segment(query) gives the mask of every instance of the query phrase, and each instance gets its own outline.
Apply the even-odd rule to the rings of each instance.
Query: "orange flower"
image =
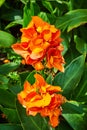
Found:
[[[57,48],[50,48],[48,52],[47,53],[47,67],[49,68],[53,68],[54,67],[59,69],[59,71],[64,72],[64,67],[62,65],[64,62],[65,64],[64,59],[61,55],[61,50],[60,50]]]
[[[31,21],[27,27],[20,30],[22,32],[21,41],[20,43],[16,43],[12,45],[13,50],[18,54],[22,56],[25,62],[23,63],[31,65],[37,70],[40,70],[44,68],[44,64],[41,64],[46,62],[44,59],[46,59],[47,56],[47,67],[50,68],[55,67],[61,71],[63,72],[64,71],[64,67],[63,69],[62,64],[64,64],[64,60],[61,53],[63,51],[63,47],[61,47],[61,43],[62,39],[60,37],[60,30],[56,29],[54,25],[51,25],[44,21],[39,17],[37,16],[33,16]],[[51,61],[50,63],[50,57],[51,59],[55,59],[55,58],[51,58],[51,54],[52,56],[55,54],[50,53],[50,49],[53,48],[53,50],[57,48],[58,53],[56,54],[56,60],[52,63]],[[56,65],[53,64],[57,63],[56,64]],[[44,60],[45,62],[42,61]],[[49,52],[50,54],[48,54]]]
[[[18,99],[21,104],[26,108],[27,115],[31,115],[34,116],[38,113],[43,117],[49,117],[49,122],[52,127],[56,127],[59,123],[59,116],[60,116],[62,112],[61,109],[61,105],[65,102],[65,98],[60,94],[57,94],[57,93],[62,91],[60,87],[58,86],[53,86],[49,84],[47,84],[43,77],[41,75],[37,74],[34,75],[34,76],[36,80],[34,84],[32,86],[27,80],[24,84],[24,90],[19,93],[18,95]]]

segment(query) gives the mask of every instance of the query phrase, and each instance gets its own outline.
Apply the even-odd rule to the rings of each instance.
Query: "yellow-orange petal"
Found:
[[[51,93],[60,92],[62,91],[60,87],[61,86],[56,86],[48,85],[48,88],[47,86],[46,91]]]
[[[54,33],[58,30],[57,27],[56,29],[54,25],[50,25],[50,30],[53,34]]]
[[[27,29],[30,28],[32,28],[34,25],[34,23],[32,19],[31,22],[28,24]]]
[[[46,33],[48,32],[44,33],[44,36],[43,36],[46,41],[49,41],[51,38],[51,32]]]
[[[30,58],[34,60],[42,57],[44,53],[44,52],[43,48],[39,47],[40,48],[35,48],[30,55]]]
[[[39,17],[37,16],[32,16],[32,19],[36,27],[43,27],[45,22]]]
[[[17,95],[18,101],[19,99],[20,104],[24,105],[24,98],[26,97],[26,93],[23,91],[22,91]]]
[[[44,67],[41,62],[38,62],[34,64],[35,71],[36,70],[38,71],[44,69]]]
[[[42,108],[49,105],[51,100],[51,98],[50,94],[46,93],[46,95],[43,95],[42,99],[40,100],[35,101],[31,102],[30,102],[26,105],[28,105],[28,108],[37,107],[42,107]]]

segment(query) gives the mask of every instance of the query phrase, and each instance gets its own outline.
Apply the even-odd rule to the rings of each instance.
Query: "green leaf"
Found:
[[[68,113],[73,114],[82,114],[83,113],[83,109],[81,105],[76,101],[71,101],[73,100],[69,101],[63,104],[62,106],[63,110],[63,114],[68,114],[66,113],[70,114]]]
[[[62,55],[66,55],[65,54],[67,51],[69,47],[70,37],[70,36],[64,33],[62,33],[61,37],[63,38],[63,42],[62,43],[64,47],[64,49],[62,53]]]
[[[70,101],[68,102],[63,105],[63,114],[62,115],[64,118],[74,130],[87,130],[85,129],[86,127],[86,123],[85,114],[83,109],[83,105],[82,107],[78,102],[74,101]]]
[[[45,21],[49,23],[51,22],[49,20],[46,13],[45,12],[41,12],[37,15],[40,17]]]
[[[1,105],[6,107],[15,108],[15,96],[12,94],[14,93],[12,93],[7,90],[1,89],[0,87],[0,103]]]
[[[5,47],[10,47],[12,44],[16,42],[16,38],[9,33],[8,33],[4,31],[1,31],[0,29],[0,47],[7,48]]]
[[[23,27],[26,27],[29,23],[31,20],[32,16],[37,15],[38,15],[38,14],[40,11],[40,9],[37,3],[35,2],[33,1],[35,0],[29,2],[25,5],[24,9],[23,20]]]
[[[0,7],[4,4],[5,0],[0,0]]]
[[[0,74],[7,74],[12,71],[18,68],[19,66],[19,64],[15,63],[8,63],[6,64],[0,65]]]
[[[0,88],[4,89],[8,89],[8,82],[9,80],[6,76],[0,75]]]
[[[87,64],[85,64],[84,71],[81,79],[79,83],[77,89],[76,87],[75,95],[74,93],[75,100],[81,101],[85,102],[83,101],[87,102],[87,94],[86,96],[87,90]]]
[[[84,40],[80,38],[76,35],[74,37],[74,41],[76,44],[76,48],[79,52],[83,54],[83,53],[87,53],[87,44]]]
[[[17,123],[15,124],[20,123],[18,115],[16,109],[6,108],[5,108],[1,106],[0,105],[0,110],[6,115],[6,119],[11,123]]]
[[[55,24],[57,28],[59,28],[63,30],[63,32],[66,28],[68,32],[75,28],[79,27],[79,26],[84,24],[87,23],[87,9],[77,9],[75,10],[70,11],[61,17],[57,17],[59,18],[57,19]]]
[[[21,123],[22,128],[23,126],[23,130],[48,130],[47,122],[46,124],[44,120],[41,116],[40,118],[40,115],[37,115],[33,117],[34,116],[27,116],[24,108],[17,102],[16,106],[19,116]]]
[[[65,119],[70,125],[74,130],[86,130],[86,120],[84,120],[84,114],[72,114],[68,113],[70,114],[63,114],[63,116]]]
[[[51,3],[47,1],[42,0],[42,3],[44,7],[48,10],[49,10],[50,13],[53,13],[53,9]]]
[[[29,74],[31,72],[27,71],[22,72],[20,73],[21,85],[23,85],[25,80],[26,80],[26,78]]]
[[[70,128],[70,125],[67,123],[69,122],[67,122],[63,119],[61,119],[59,124],[58,127],[57,127],[53,130],[73,130],[71,126]]]
[[[23,25],[23,20],[21,19],[22,20],[17,20],[9,23],[5,28],[5,30],[17,25]]]
[[[72,94],[77,86],[81,78],[84,68],[85,57],[86,56],[82,55],[78,57],[71,62],[66,68],[64,73],[61,72],[56,75],[53,82],[55,84],[53,85],[58,85],[62,87],[63,91],[63,94],[68,98],[70,98]]]
[[[32,71],[26,78],[27,82],[28,80],[30,84],[33,84],[35,81],[34,75],[36,72],[37,71]]]
[[[48,77],[46,79],[46,81],[48,84],[52,84],[53,78],[52,74],[48,75]]]
[[[16,83],[14,84],[10,84],[9,89],[12,93],[16,95],[22,90],[22,86],[20,84]]]
[[[23,130],[21,126],[17,124],[0,124],[0,130]]]

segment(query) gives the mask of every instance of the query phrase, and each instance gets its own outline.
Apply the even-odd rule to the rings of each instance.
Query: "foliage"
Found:
[[[13,0],[15,1],[7,0],[0,0],[0,130],[6,129],[7,130],[28,130],[26,129],[33,130],[31,129],[40,130],[53,130],[51,129],[60,130],[87,130],[87,125],[86,121],[87,119],[87,78],[87,56],[86,58],[87,50],[87,28],[86,30],[87,24],[87,1],[85,0],[47,0]],[[56,28],[61,29],[61,36],[63,40],[62,44],[64,45],[63,57],[64,56],[66,62],[65,66],[65,73],[55,71],[55,69],[51,71],[41,71],[39,72],[45,79],[48,83],[61,86],[62,90],[63,90],[62,94],[67,98],[67,102],[63,106],[63,112],[60,118],[60,123],[58,127],[52,128],[48,126],[46,120],[42,118],[38,115],[35,117],[30,116],[26,116],[25,109],[21,106],[17,100],[17,95],[23,88],[24,81],[27,80],[32,84],[35,82],[34,75],[37,72],[30,66],[21,64],[21,57],[13,52],[11,45],[15,43],[20,41],[21,34],[19,29],[27,26],[31,19],[35,15],[39,16],[45,21],[56,26]]]

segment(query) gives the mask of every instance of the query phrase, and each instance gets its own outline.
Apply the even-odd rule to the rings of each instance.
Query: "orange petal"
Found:
[[[38,62],[34,64],[35,71],[36,69],[37,71],[40,70],[44,69],[44,67],[41,62]]]
[[[46,83],[43,77],[39,74],[35,74],[34,76],[36,80],[36,82],[38,82],[40,87],[43,86],[47,85],[46,84]]]
[[[53,67],[57,68],[59,71],[64,72],[64,68],[62,64],[63,63],[54,62]]]
[[[27,55],[29,55],[29,52],[28,51],[23,49],[21,46],[21,44],[17,43],[12,45],[12,49],[18,54],[22,56],[22,57],[26,59]]]
[[[56,108],[52,111],[54,112],[51,112],[50,117],[49,115],[50,119],[49,123],[50,123],[52,127],[54,127],[58,126],[59,122],[59,119],[58,119],[61,114],[61,109],[59,108],[60,109]]]
[[[51,98],[50,94],[46,93],[48,94],[42,96],[44,97],[40,100],[35,101],[31,102],[28,103],[28,108],[37,107],[42,107],[42,108],[49,105],[51,100]]]
[[[43,27],[44,26],[44,22],[41,18],[37,16],[33,16],[32,19],[36,27]]]
[[[30,55],[30,58],[33,59],[37,59],[42,57],[44,52],[43,48],[35,48]]]
[[[50,94],[57,92],[61,92],[62,91],[60,87],[58,86],[50,86],[52,85],[49,86],[46,88],[47,92],[52,93]]]
[[[28,93],[29,91],[30,93],[31,88],[31,84],[27,81],[25,81],[24,86],[24,91]]]
[[[54,25],[51,25],[50,27],[50,31],[53,33],[55,33],[57,30]]]

